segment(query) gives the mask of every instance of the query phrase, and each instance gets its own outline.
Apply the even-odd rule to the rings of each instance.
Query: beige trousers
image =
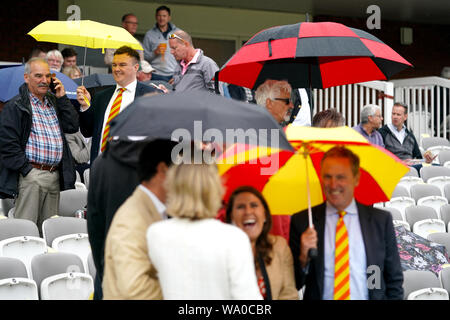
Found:
[[[58,214],[59,208],[60,191],[59,182],[59,175],[58,171],[51,172],[46,170],[41,170],[34,168],[27,174],[26,178],[19,174],[19,189],[18,198],[16,198],[14,216],[16,218],[27,219],[36,223],[40,232],[41,230],[42,223],[45,219]]]

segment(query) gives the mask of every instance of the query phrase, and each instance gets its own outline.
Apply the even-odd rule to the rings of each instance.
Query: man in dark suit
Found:
[[[305,285],[304,300],[335,299],[370,300],[381,299],[403,299],[403,276],[392,219],[388,212],[360,204],[354,200],[354,188],[359,184],[359,158],[346,148],[336,147],[324,154],[321,164],[321,180],[326,202],[312,208],[313,218],[313,226],[309,227],[307,210],[292,216],[290,232],[290,246],[293,254],[296,282],[298,290]],[[311,248],[317,248],[317,257],[310,259],[307,254]]]
[[[80,114],[80,130],[84,137],[92,137],[91,156],[90,160],[91,165],[99,153],[104,151],[109,135],[109,123],[117,114],[121,112],[131,104],[135,98],[151,92],[163,93],[160,90],[143,84],[137,81],[136,75],[139,68],[139,64],[140,58],[138,52],[127,46],[123,46],[115,51],[112,66],[112,73],[117,85],[113,87],[103,90],[95,95],[90,106],[86,100],[91,101],[90,93],[82,86],[78,87],[77,92],[77,99],[81,106]]]

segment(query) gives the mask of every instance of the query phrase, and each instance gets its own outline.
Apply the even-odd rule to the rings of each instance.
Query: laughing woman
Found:
[[[226,213],[226,221],[237,226],[247,234],[251,242],[256,270],[256,274],[259,287],[261,293],[266,300],[295,300],[299,298],[298,292],[295,286],[293,263],[292,255],[289,247],[285,239],[280,236],[269,235],[272,223],[269,208],[266,201],[261,193],[252,187],[248,186],[243,186],[234,190],[229,200]]]

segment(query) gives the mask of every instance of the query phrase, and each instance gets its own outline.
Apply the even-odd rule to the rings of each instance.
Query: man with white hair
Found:
[[[291,98],[291,93],[292,89],[290,85],[287,81],[283,81],[267,79],[265,82],[258,87],[255,93],[255,99],[258,105],[264,106],[271,114],[276,121],[276,122],[280,124],[285,121],[289,121],[290,113],[289,111],[293,109],[293,104]]]
[[[47,53],[46,59],[50,68],[50,70],[53,70],[59,72],[61,71],[61,68],[64,61],[64,59],[60,51],[55,49],[56,50],[52,50]]]
[[[367,140],[373,144],[379,145],[384,148],[385,146],[381,134],[377,131],[381,127],[383,118],[381,114],[381,109],[379,105],[369,104],[362,107],[360,116],[361,118],[361,123],[352,128],[364,136]]]

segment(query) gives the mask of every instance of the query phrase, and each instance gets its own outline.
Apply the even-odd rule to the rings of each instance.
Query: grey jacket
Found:
[[[406,128],[406,135],[404,140],[402,144],[400,142],[391,131],[387,125],[384,125],[379,131],[383,138],[385,146],[385,148],[394,154],[399,158],[403,160],[406,159],[422,159],[422,155],[415,137],[413,133]]]
[[[175,91],[184,91],[196,89],[207,89],[213,91],[214,89],[214,81],[212,80],[215,74],[215,72],[219,70],[218,66],[215,61],[208,57],[204,55],[202,50],[198,49],[200,53],[196,63],[193,63],[188,66],[186,73],[182,76],[182,67],[178,62],[174,75],[173,80],[174,78],[173,86]]]
[[[89,162],[90,158],[91,143],[92,139],[86,142],[84,137],[79,130],[77,133],[69,134],[65,134],[67,142],[71,151],[73,158],[77,164],[80,164]]]
[[[154,73],[159,75],[168,76],[172,76],[177,65],[177,62],[173,55],[171,54],[169,44],[169,36],[175,31],[179,30],[173,23],[169,23],[171,30],[167,35],[166,39],[160,30],[156,25],[146,33],[144,39],[143,43],[144,53],[144,59],[150,63],[155,70]],[[162,55],[155,55],[154,52],[160,43],[166,43],[167,47],[165,52],[164,59]]]

